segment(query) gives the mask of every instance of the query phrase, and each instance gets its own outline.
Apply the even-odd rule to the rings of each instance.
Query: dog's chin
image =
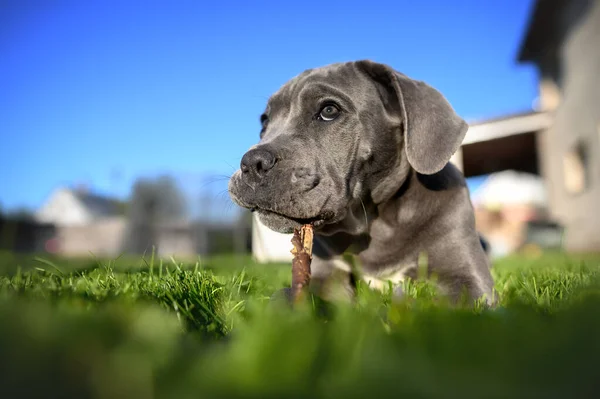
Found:
[[[299,227],[301,225],[299,223],[291,219],[285,217],[281,215],[270,212],[257,210],[256,212],[261,223],[265,225],[269,229],[279,233],[285,234],[289,234],[293,233],[294,229]]]
[[[287,217],[280,214],[262,210],[256,210],[259,220],[269,229],[282,234],[290,234],[294,232],[294,229],[298,228],[305,224],[312,224],[314,228],[318,230],[326,224],[331,215],[323,215],[318,217],[306,219],[300,219]]]

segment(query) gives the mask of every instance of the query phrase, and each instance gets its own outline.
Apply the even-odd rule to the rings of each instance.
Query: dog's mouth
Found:
[[[257,214],[260,220],[272,230],[282,232],[290,232],[302,225],[310,224],[316,229],[321,228],[328,224],[335,223],[339,215],[330,205],[331,195],[324,196],[317,194],[313,191],[313,197],[308,199],[306,198],[297,206],[292,207],[286,202],[299,202],[296,197],[296,201],[284,200],[285,204],[279,204],[277,200],[269,201],[263,198],[256,198],[255,192],[248,192],[248,198],[238,194],[238,190],[244,187],[239,182],[239,177],[238,180],[230,180],[229,191],[230,196],[234,203]],[[318,200],[319,204],[315,204],[313,200]]]
[[[317,229],[323,226],[333,219],[335,215],[332,211],[324,211],[313,217],[305,218],[300,218],[291,216],[278,212],[266,209],[260,208],[254,207],[256,208],[250,208],[250,212],[255,212],[259,214],[278,218],[293,222],[295,224],[300,225],[304,225],[308,224],[312,225],[316,229]]]

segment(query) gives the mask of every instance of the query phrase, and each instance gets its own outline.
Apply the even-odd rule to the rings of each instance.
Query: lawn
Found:
[[[538,257],[517,256],[497,261],[493,270],[501,305],[493,311],[475,307],[452,308],[435,298],[432,287],[423,281],[407,282],[408,299],[393,304],[389,296],[361,287],[356,303],[336,303],[324,308],[313,300],[294,310],[267,302],[273,292],[290,282],[289,265],[256,265],[247,257],[217,257],[186,264],[152,257],[116,260],[39,258],[0,253],[0,385],[3,397],[146,398],[211,398],[222,397],[285,398],[357,398],[395,396],[418,398],[579,398],[596,396],[600,385],[600,256],[569,256],[551,253]]]

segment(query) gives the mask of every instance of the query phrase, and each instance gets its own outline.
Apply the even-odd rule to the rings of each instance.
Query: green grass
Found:
[[[336,303],[325,309],[311,301],[294,310],[267,303],[272,293],[290,282],[290,269],[284,265],[256,265],[247,257],[219,257],[187,264],[153,258],[104,261],[91,258],[72,260],[0,254],[0,385],[3,397],[148,398],[248,397],[261,398],[361,398],[382,395],[421,398],[562,398],[591,397],[600,387],[600,373],[596,359],[600,358],[600,256],[572,256],[551,253],[540,258],[512,257],[497,262],[493,270],[501,306],[490,311],[479,307],[450,307],[435,298],[432,288],[425,282],[407,282],[407,299],[393,304],[389,295],[373,292],[362,286],[356,303]]]

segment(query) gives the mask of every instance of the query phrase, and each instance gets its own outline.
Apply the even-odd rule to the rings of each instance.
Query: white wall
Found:
[[[259,220],[256,214],[253,214],[252,237],[252,251],[256,261],[263,263],[274,262],[291,262],[293,257],[290,252],[292,248],[291,240],[292,234],[280,234],[269,229],[263,224]]]
[[[116,257],[121,254],[124,235],[126,231],[127,226],[125,218],[121,217],[114,217],[96,221],[92,224],[84,225],[62,225],[58,227],[59,248],[59,252],[64,255],[75,256],[89,256],[90,254],[101,257]]]
[[[91,218],[71,191],[64,189],[58,189],[51,195],[49,199],[36,213],[35,217],[37,221],[44,223],[53,223],[60,226],[70,226],[83,225],[90,222]]]

